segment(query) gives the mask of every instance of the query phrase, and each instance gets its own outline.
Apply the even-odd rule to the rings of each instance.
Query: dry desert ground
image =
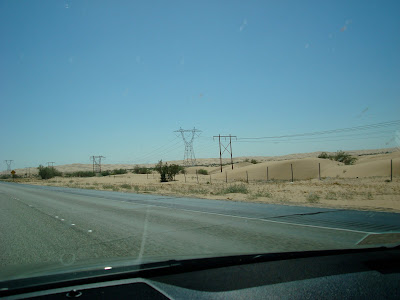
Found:
[[[218,159],[201,159],[197,162],[203,166],[188,167],[186,175],[181,174],[177,175],[174,181],[161,183],[159,174],[134,174],[130,172],[126,174],[96,177],[58,177],[47,180],[41,180],[37,178],[22,178],[17,181],[31,184],[114,191],[130,193],[142,193],[213,199],[294,205],[325,207],[364,210],[400,212],[400,151],[383,151],[371,150],[367,151],[349,152],[358,159],[354,165],[347,165],[333,160],[317,158],[318,153],[301,154],[279,157],[235,158],[233,171],[230,164],[224,165],[221,172]],[[91,170],[92,164],[75,164],[56,167],[63,172],[69,172],[81,170]],[[103,165],[104,169],[126,168],[133,169],[134,165]],[[195,174],[198,169],[207,170],[208,175]],[[252,159],[257,159],[259,163],[254,164],[248,161]],[[392,182],[390,175],[392,162]],[[16,170],[20,173],[25,170]],[[230,162],[225,159],[224,163]]]

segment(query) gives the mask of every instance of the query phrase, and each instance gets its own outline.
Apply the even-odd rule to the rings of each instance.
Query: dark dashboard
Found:
[[[155,266],[139,272],[119,272],[109,276],[89,277],[76,280],[55,282],[49,285],[34,285],[28,288],[18,288],[17,281],[10,283],[10,289],[1,291],[0,296],[12,299],[31,298],[36,299],[65,299],[69,298],[92,299],[207,299],[347,299],[373,298],[400,299],[400,248],[387,249],[383,248],[352,250],[321,251],[266,254],[192,260],[170,263],[168,268]]]

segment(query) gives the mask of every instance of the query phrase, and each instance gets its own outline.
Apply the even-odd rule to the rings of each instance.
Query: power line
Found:
[[[179,148],[180,148],[180,146],[176,147],[177,145],[182,143],[182,141],[180,140],[174,144],[169,146],[161,151],[156,151],[158,152],[151,151],[153,152],[152,154],[150,153],[141,157],[136,159],[135,161],[142,161],[147,160],[151,158],[156,158],[158,159],[166,154],[171,152]]]
[[[281,142],[286,143],[284,142],[300,141],[304,142],[317,140],[320,141],[337,141],[347,137],[354,137],[354,139],[358,139],[359,138],[363,139],[365,135],[369,135],[366,137],[371,137],[374,135],[379,135],[379,137],[383,137],[386,136],[382,134],[388,134],[393,133],[393,130],[384,130],[386,131],[368,132],[363,132],[352,134],[339,135],[329,136],[310,137],[298,138],[283,138],[279,139],[259,140],[240,140],[236,142],[239,143],[279,143]],[[346,140],[350,140],[348,139],[343,139]]]
[[[277,139],[288,138],[304,136],[309,136],[322,135],[338,133],[352,131],[365,130],[372,129],[389,127],[394,126],[400,126],[400,120],[394,120],[396,121],[385,122],[379,123],[353,127],[336,129],[316,132],[312,132],[296,134],[288,135],[277,136],[255,137],[247,137],[237,139],[239,140],[252,140],[273,139]]]
[[[143,159],[148,157],[155,153],[161,149],[168,146],[171,143],[178,139],[178,137],[175,137],[175,138],[169,141],[163,145],[152,150],[153,151],[148,152],[145,154],[140,155],[137,157],[136,157],[134,161],[138,161],[143,160]],[[178,143],[173,144],[175,145]]]

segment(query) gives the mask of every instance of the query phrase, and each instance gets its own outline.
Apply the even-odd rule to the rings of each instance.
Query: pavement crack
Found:
[[[344,211],[343,209],[338,209],[340,210],[321,211],[305,213],[301,213],[295,214],[283,215],[270,217],[264,218],[267,219],[282,218],[294,216],[301,216],[314,215],[328,213]]]

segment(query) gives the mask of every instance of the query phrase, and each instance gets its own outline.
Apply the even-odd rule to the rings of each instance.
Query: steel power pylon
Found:
[[[106,157],[102,156],[91,156],[91,160],[93,161],[93,172],[96,173],[100,173],[101,171],[101,159]]]
[[[196,164],[196,160],[195,155],[193,148],[193,143],[194,139],[200,135],[201,132],[202,131],[194,128],[190,130],[185,130],[181,128],[180,129],[173,132],[180,133],[183,139],[185,145],[184,160],[184,165],[187,166],[193,166]]]
[[[10,173],[11,169],[11,165],[13,161],[14,160],[5,160],[5,162],[7,166],[7,171],[9,171]]]
[[[49,168],[50,166],[53,167],[54,167],[54,163],[56,162],[47,162]]]
[[[220,158],[220,163],[221,173],[222,171],[222,154],[226,151],[230,153],[231,157],[231,162],[232,168],[233,170],[233,165],[232,146],[232,142],[231,144],[232,138],[236,138],[237,140],[237,136],[230,136],[232,135],[225,136],[221,136],[220,134],[217,136],[212,137],[215,138],[219,137],[218,138],[219,142]],[[225,142],[227,138],[229,138],[229,142],[225,147],[221,142],[221,138],[225,138]],[[224,148],[223,152],[222,149],[222,148]],[[229,146],[229,150],[228,148]]]

